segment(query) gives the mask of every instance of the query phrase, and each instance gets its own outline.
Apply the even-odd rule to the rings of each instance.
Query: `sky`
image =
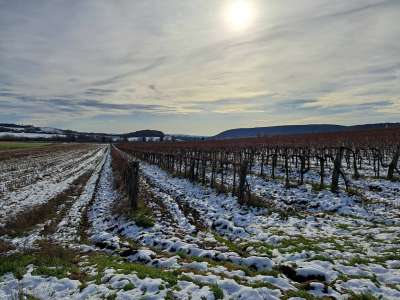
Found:
[[[213,135],[227,129],[243,127],[259,127],[292,124],[359,124],[381,122],[400,122],[400,0],[123,0],[0,0],[0,122],[37,125],[85,131],[117,133],[146,129],[155,129],[170,133]]]

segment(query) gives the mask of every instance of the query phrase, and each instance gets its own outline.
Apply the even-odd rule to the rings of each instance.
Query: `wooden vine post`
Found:
[[[333,165],[332,177],[331,186],[331,191],[334,193],[338,193],[339,189],[339,177],[341,173],[342,160],[343,156],[344,149],[345,148],[341,147],[337,150]]]
[[[251,189],[246,179],[247,174],[251,173],[252,167],[264,179],[277,179],[290,187],[290,182],[296,179],[300,186],[305,184],[305,173],[315,170],[319,175],[319,188],[324,190],[327,179],[331,176],[331,192],[340,193],[342,178],[346,187],[346,192],[353,192],[349,189],[350,181],[348,175],[352,174],[355,180],[362,178],[364,172],[371,168],[378,179],[387,169],[386,179],[395,181],[400,173],[399,163],[400,159],[400,131],[397,127],[396,128],[365,130],[338,133],[306,134],[302,135],[267,137],[247,139],[217,140],[168,143],[123,143],[118,146],[121,150],[129,152],[132,156],[160,167],[174,174],[186,177],[192,182],[200,182],[204,185],[221,191],[232,186],[231,195],[237,196],[239,201],[247,205],[251,196]],[[132,201],[132,207],[135,207],[134,186],[132,170],[129,171],[129,187]],[[124,163],[124,174],[128,174],[128,167]],[[283,172],[284,178],[279,177]]]
[[[128,166],[128,170],[126,178],[126,184],[128,195],[129,202],[132,210],[137,210],[138,206],[139,183],[139,162],[135,161],[131,162],[129,162]]]
[[[400,145],[398,145],[395,152],[394,151],[393,157],[388,167],[387,179],[389,180],[393,180],[394,178],[394,171],[397,170],[398,172],[397,165],[399,160],[400,154]]]
[[[246,179],[248,167],[248,161],[246,160],[244,160],[240,166],[239,175],[239,183],[238,196],[238,200],[240,204],[245,204],[245,197],[246,185],[247,181]]]

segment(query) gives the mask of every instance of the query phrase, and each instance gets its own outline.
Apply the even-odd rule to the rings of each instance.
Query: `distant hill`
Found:
[[[220,133],[210,138],[213,139],[224,139],[241,138],[254,137],[271,136],[282,135],[305,134],[318,133],[339,132],[351,130],[377,129],[382,128],[389,128],[400,127],[400,123],[381,123],[377,124],[370,124],[349,126],[326,124],[295,125],[274,126],[268,127],[242,128],[228,130]]]
[[[166,135],[163,132],[155,130],[141,130],[137,131],[121,135],[124,137],[129,137],[127,138],[136,137],[157,137],[162,138]]]
[[[319,133],[338,132],[352,130],[357,130],[387,128],[400,128],[400,123],[391,123],[369,124],[349,126],[326,124],[296,125],[275,126],[269,127],[243,128],[233,129],[222,132],[212,137],[199,136],[175,134],[165,134],[161,131],[147,129],[127,133],[115,134],[83,132],[46,127],[38,127],[31,125],[22,125],[6,123],[0,123],[0,140],[40,140],[51,141],[74,142],[108,142],[131,141],[196,141],[208,139],[226,139],[255,137],[285,135]]]
[[[46,127],[38,127],[31,125],[21,125],[6,123],[0,123],[0,139],[7,140],[37,140],[82,142],[86,141],[91,142],[104,142],[128,140],[155,141],[163,139],[165,135],[163,132],[155,130],[143,130],[122,134],[112,134],[102,133],[82,132]]]

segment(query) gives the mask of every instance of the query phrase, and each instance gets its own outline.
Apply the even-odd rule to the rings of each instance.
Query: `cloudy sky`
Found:
[[[326,123],[347,124],[400,121],[400,0],[394,0],[128,0],[0,0],[0,122],[12,122],[92,131],[125,132],[149,128],[171,133],[214,134],[229,128],[312,123]]]

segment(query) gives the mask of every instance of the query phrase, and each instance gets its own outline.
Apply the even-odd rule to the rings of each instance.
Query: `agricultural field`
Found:
[[[399,130],[387,130],[376,133],[367,133],[248,139],[232,141],[126,143],[113,145],[77,144],[60,144],[28,150],[20,149],[0,153],[0,299],[302,299],[400,299],[400,215]]]
[[[27,143],[21,142],[14,142],[0,141],[0,151],[14,150],[19,149],[29,149],[45,147],[49,145],[48,143],[34,142],[25,142]]]

